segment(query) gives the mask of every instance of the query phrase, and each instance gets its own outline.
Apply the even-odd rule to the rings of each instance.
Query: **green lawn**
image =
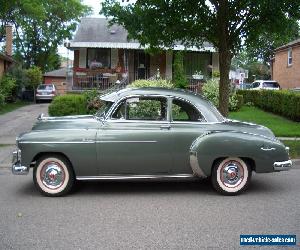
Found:
[[[300,137],[300,122],[295,122],[274,114],[263,111],[255,107],[251,107],[243,106],[240,111],[236,112],[230,112],[229,117],[231,119],[239,120],[249,122],[251,122],[265,126],[271,129],[277,137]]]
[[[297,140],[284,140],[286,141],[281,141],[286,145],[284,146],[290,147],[290,157],[293,159],[300,158],[300,142],[299,140],[295,141]]]
[[[19,101],[18,101],[14,103],[8,103],[3,106],[0,107],[0,115],[7,113],[24,106],[30,104],[29,102]]]

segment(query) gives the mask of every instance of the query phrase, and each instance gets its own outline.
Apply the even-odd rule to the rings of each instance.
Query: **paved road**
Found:
[[[6,169],[0,169],[0,243],[1,249],[240,249],[239,242],[239,234],[296,234],[300,245],[300,183],[300,166],[288,172],[254,175],[250,189],[245,193],[236,197],[226,197],[216,194],[211,188],[206,181],[181,183],[138,183],[84,182],[77,184],[76,191],[67,197],[59,198],[50,198],[42,197],[35,188],[32,182],[32,175],[24,176],[12,176]],[[272,246],[265,249],[277,249]]]
[[[34,105],[29,105],[8,113],[0,116],[0,167],[6,167],[10,164],[11,160],[11,153],[14,149],[15,142],[16,136],[23,132],[29,131],[36,120],[39,114],[44,113],[46,116],[48,113],[48,104],[32,104]]]

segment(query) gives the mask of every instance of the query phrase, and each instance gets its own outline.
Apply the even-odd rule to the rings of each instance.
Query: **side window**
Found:
[[[167,100],[162,97],[134,97],[126,99],[122,102],[120,106],[116,109],[112,116],[113,119],[137,120],[143,120],[162,121],[167,120]]]
[[[182,100],[176,99],[175,98],[172,102],[172,120],[175,121],[186,121],[201,122],[205,122],[205,120],[203,116],[201,114],[194,106],[187,102]]]

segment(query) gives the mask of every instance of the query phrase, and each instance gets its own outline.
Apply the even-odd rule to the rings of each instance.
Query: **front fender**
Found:
[[[191,161],[191,166],[195,175],[201,176],[201,172],[195,173],[194,169],[201,169],[204,176],[210,176],[213,164],[216,159],[220,158],[235,157],[252,159],[255,163],[255,172],[273,172],[273,163],[276,161],[281,161],[288,160],[288,155],[283,144],[275,139],[247,133],[235,132],[209,132],[197,138],[190,147]],[[198,162],[195,162],[196,158]]]

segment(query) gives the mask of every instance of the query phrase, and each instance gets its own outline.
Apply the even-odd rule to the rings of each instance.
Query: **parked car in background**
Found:
[[[295,92],[296,93],[300,93],[300,87],[296,87],[292,89],[289,90]]]
[[[60,196],[69,192],[76,180],[176,180],[210,178],[213,186],[218,192],[228,195],[235,195],[245,190],[250,182],[252,171],[259,173],[265,173],[282,171],[290,169],[292,165],[287,148],[276,138],[270,129],[259,125],[225,119],[211,103],[199,95],[189,91],[159,88],[143,88],[133,89],[129,88],[101,96],[103,104],[95,115],[57,117],[46,117],[40,116],[32,131],[22,134],[17,139],[17,149],[13,154],[12,172],[19,175],[28,174],[30,168],[33,168],[33,179],[38,191],[47,196]]]
[[[279,86],[278,82],[271,80],[256,80],[256,81],[252,83],[252,85],[250,89],[253,90],[258,90],[262,89],[269,90],[279,90],[280,88],[280,84]]]
[[[43,100],[51,101],[57,94],[57,92],[54,84],[40,84],[37,88],[35,98],[36,96],[36,101],[37,103]]]

